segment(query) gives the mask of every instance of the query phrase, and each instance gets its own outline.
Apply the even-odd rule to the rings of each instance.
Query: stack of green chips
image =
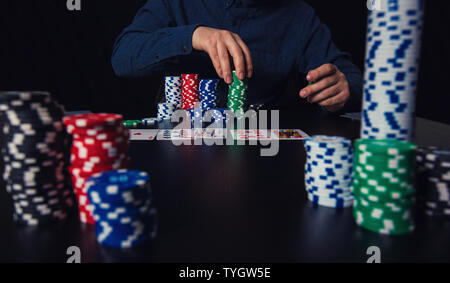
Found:
[[[406,234],[413,231],[415,227],[413,218],[414,198],[414,178],[415,156],[416,146],[412,143],[389,139],[383,140],[362,139],[355,142],[353,176],[353,184],[354,202],[353,215],[358,225],[369,230],[383,234],[394,235]]]
[[[137,127],[142,125],[142,121],[140,120],[125,120],[124,122],[123,120],[123,125],[128,128]]]
[[[246,101],[248,85],[247,87],[247,79],[241,80],[239,80],[237,76],[235,71],[233,71],[233,83],[229,85],[228,101],[227,106],[227,107],[236,114],[242,114],[245,112],[244,107]]]

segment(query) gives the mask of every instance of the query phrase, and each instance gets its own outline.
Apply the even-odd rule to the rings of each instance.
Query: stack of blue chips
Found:
[[[229,119],[227,114],[225,111],[230,110],[227,108],[215,108],[207,110],[206,111],[201,109],[195,108],[193,108],[188,110],[190,115],[191,121],[193,123],[201,123],[205,121],[204,117],[207,112],[211,113],[211,119],[207,119],[212,123],[226,123]]]
[[[369,11],[365,69],[363,115],[362,119],[361,138],[372,139],[387,139],[412,140],[416,90],[418,80],[421,40],[423,24],[423,0],[389,0],[386,7],[380,10]]]
[[[97,237],[98,242],[107,246],[125,248],[129,248],[148,241],[156,236],[157,226],[156,209],[153,201],[148,174],[144,172],[132,170],[114,170],[93,175],[86,184],[87,189],[90,201],[93,207],[93,212]]]
[[[201,81],[200,79],[199,90],[199,95],[201,103],[201,106],[203,110],[209,110],[217,107],[217,106],[219,102],[218,87],[219,81],[218,79],[202,79]]]
[[[170,77],[165,77],[165,91],[166,103],[174,104],[177,108],[181,108],[182,104],[182,80],[181,76],[174,76]]]
[[[152,126],[159,122],[163,121],[157,118],[144,118],[142,119],[141,120],[143,125],[148,126]]]
[[[305,167],[305,187],[308,194],[308,199],[314,203],[323,206],[339,208],[340,207],[349,207],[353,205],[353,196],[351,187],[352,179],[353,154],[351,141],[342,137],[320,136],[312,136],[304,141],[307,157],[307,161]]]
[[[173,113],[177,110],[177,106],[175,104],[167,103],[159,103],[157,106],[157,119],[161,121],[162,120],[170,120],[172,117]]]

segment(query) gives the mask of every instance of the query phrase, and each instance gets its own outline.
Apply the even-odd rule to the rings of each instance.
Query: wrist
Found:
[[[198,25],[194,30],[192,34],[192,45],[193,49],[198,50],[202,50],[201,43],[200,34],[204,28],[204,26],[202,25]]]

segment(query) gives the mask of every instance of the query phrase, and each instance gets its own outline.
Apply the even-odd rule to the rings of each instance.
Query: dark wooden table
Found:
[[[169,141],[131,142],[132,168],[149,171],[159,214],[159,230],[156,239],[147,245],[125,250],[106,248],[96,244],[94,227],[79,224],[76,217],[60,224],[45,228],[32,228],[16,227],[12,221],[12,205],[2,185],[0,192],[0,262],[66,262],[66,249],[70,246],[80,246],[82,262],[322,262],[367,262],[366,250],[370,246],[378,246],[381,251],[381,261],[386,262],[450,262],[450,223],[419,216],[416,231],[410,235],[392,237],[379,235],[359,228],[354,222],[351,209],[333,209],[313,206],[307,201],[303,173],[305,154],[302,142],[282,141],[278,155],[271,157],[260,157],[260,146],[175,146]],[[312,111],[281,111],[281,128],[301,128],[311,135],[320,134],[345,136],[353,139],[358,137],[360,122]],[[425,145],[436,144],[450,144],[447,135],[434,135],[429,126],[420,129],[421,121],[417,130],[418,141]],[[444,129],[434,131],[439,133],[449,129],[443,124]]]

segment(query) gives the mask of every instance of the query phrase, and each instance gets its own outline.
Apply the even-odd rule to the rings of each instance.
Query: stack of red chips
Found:
[[[71,165],[69,169],[71,176],[79,207],[79,215],[81,223],[94,224],[95,222],[92,212],[92,205],[90,205],[85,183],[92,175],[101,172],[129,168],[129,132],[127,128],[123,126],[123,116],[116,114],[111,114],[102,113],[98,114],[85,114],[68,116],[63,119],[69,134],[73,135],[73,139],[71,151]]]
[[[182,109],[186,110],[192,108],[194,108],[195,104],[195,103],[200,101],[199,96],[199,75],[197,74],[182,74],[182,97],[183,101],[182,105]]]

